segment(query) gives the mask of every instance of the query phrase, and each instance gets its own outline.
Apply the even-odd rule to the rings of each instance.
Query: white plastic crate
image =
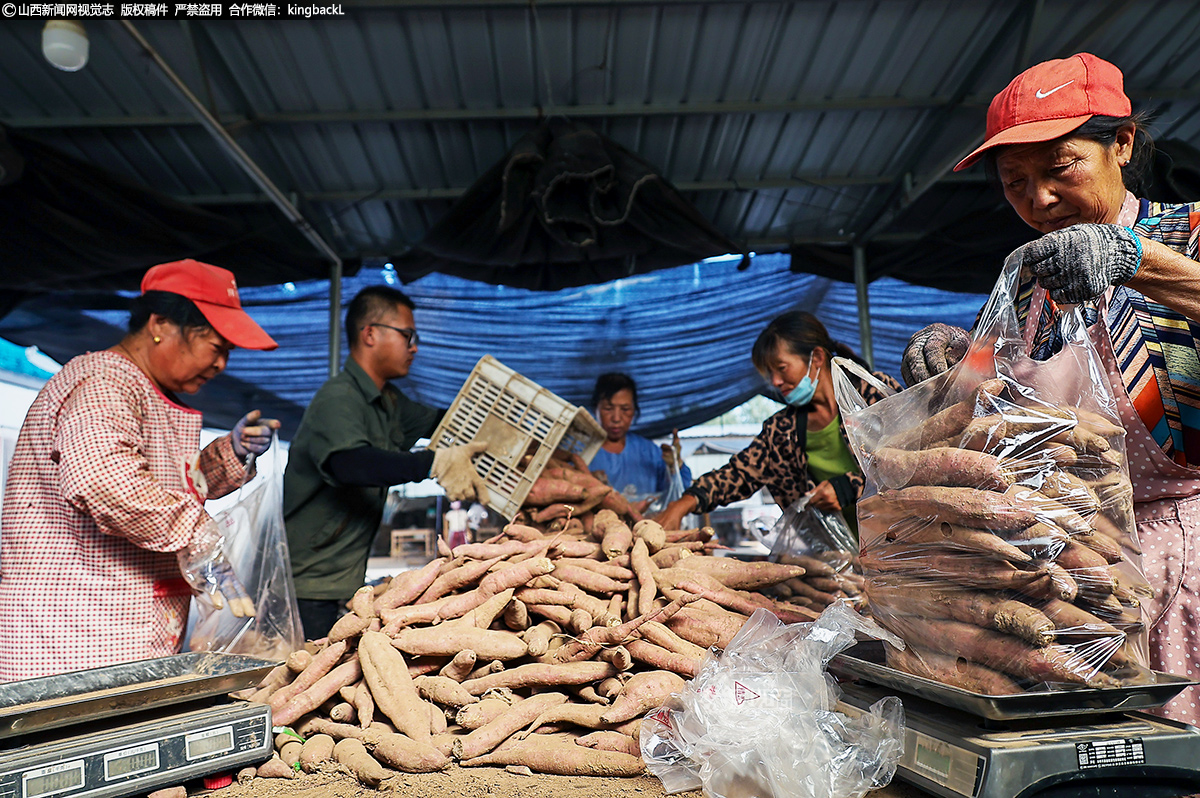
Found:
[[[476,468],[488,486],[488,506],[509,520],[516,515],[531,488],[557,448],[581,455],[585,461],[590,461],[605,439],[604,431],[587,410],[573,405],[502,364],[487,354],[477,363],[432,436],[433,449],[486,440],[489,449],[474,460]]]

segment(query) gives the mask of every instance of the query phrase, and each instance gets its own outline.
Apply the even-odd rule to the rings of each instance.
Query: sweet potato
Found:
[[[675,673],[663,670],[636,673],[625,685],[623,690],[614,701],[613,706],[600,717],[604,723],[613,724],[632,719],[662,705],[674,692],[682,692],[686,684],[684,679]]]
[[[696,556],[683,559],[674,568],[696,571],[712,577],[728,588],[744,590],[753,590],[782,582],[805,573],[803,567],[769,562],[749,562],[723,557]]]
[[[693,678],[698,675],[703,659],[687,654],[677,653],[643,639],[633,639],[624,645],[631,656],[638,661],[646,664],[657,670],[670,671],[688,678]]]
[[[1019,503],[1006,494],[961,487],[931,487],[920,486],[880,492],[877,497],[885,506],[915,516],[932,516],[944,521],[970,527],[997,531],[1009,529],[1025,529],[1040,520],[1031,507]]]
[[[1067,647],[1056,645],[1034,647],[1012,636],[952,620],[932,620],[908,616],[889,618],[888,627],[906,640],[919,641],[921,645],[947,654],[959,656],[1013,676],[1038,681],[1064,682],[1096,687],[1118,686],[1116,680],[1100,672]]]
[[[603,646],[619,645],[631,639],[639,633],[639,627],[648,621],[660,621],[667,620],[684,606],[696,600],[696,596],[684,594],[663,609],[655,609],[628,622],[615,626],[597,626],[590,629],[579,639],[563,645],[554,656],[557,661],[565,663],[587,659],[593,656]]]
[[[612,510],[602,509],[596,515],[593,528],[593,535],[601,538],[601,550],[608,559],[613,559],[629,552],[632,542],[633,535],[629,527]]]
[[[957,437],[973,418],[975,409],[974,397],[949,406],[929,417],[917,424],[887,438],[882,445],[886,447],[911,450],[916,450],[924,448],[935,442]]]
[[[631,551],[631,563],[638,582],[638,591],[636,595],[636,608],[631,608],[631,613],[635,611],[640,614],[646,613],[652,608],[657,592],[657,587],[653,575],[657,567],[651,558],[648,545],[642,537],[635,541]]]
[[[454,708],[458,708],[479,701],[478,697],[471,694],[464,689],[460,683],[447,677],[435,676],[422,676],[413,680],[414,687],[421,698],[440,705]]]
[[[542,474],[532,485],[524,500],[524,504],[544,507],[554,504],[576,504],[582,502],[586,495],[586,488],[581,485],[562,479],[556,479]]]
[[[668,545],[651,556],[651,560],[660,568],[670,568],[677,564],[681,559],[693,555],[693,552],[685,546],[681,545]]]
[[[281,688],[271,695],[270,701],[273,711],[277,712],[294,697],[314,684],[331,670],[341,659],[349,647],[345,640],[328,645],[311,658],[308,665],[287,685]]]
[[[513,702],[498,698],[484,697],[479,702],[461,707],[456,711],[454,720],[457,725],[468,730],[474,730],[482,727],[508,710]]]
[[[635,524],[632,530],[635,539],[641,539],[645,541],[649,554],[653,554],[663,548],[667,541],[667,534],[665,529],[656,521],[649,519],[643,519]]]
[[[316,771],[322,764],[332,761],[334,757],[335,740],[327,734],[315,734],[307,738],[303,744],[299,760],[301,769],[308,773]]]
[[[628,582],[618,581],[586,569],[575,566],[564,565],[555,567],[553,575],[558,578],[572,583],[591,593],[609,595],[625,591],[630,586]]]
[[[336,695],[341,687],[358,681],[361,677],[362,673],[358,659],[352,659],[337,666],[304,691],[292,698],[277,709],[273,709],[273,724],[283,726],[287,726],[306,713],[314,711],[330,698]]]
[[[361,617],[352,612],[340,617],[329,631],[328,638],[332,644],[358,636],[370,626],[371,618]]]
[[[531,737],[523,740],[510,740],[503,745],[482,756],[462,760],[459,764],[465,767],[482,766],[525,766],[536,772],[561,775],[581,775],[611,777],[640,775],[646,769],[641,758],[618,752],[585,748],[569,741],[557,742]]]
[[[356,739],[344,739],[337,742],[334,748],[334,756],[337,762],[348,768],[362,785],[368,787],[376,787],[387,777],[388,773],[368,751],[362,742]]]
[[[926,578],[938,578],[969,587],[992,589],[1017,589],[1046,575],[1048,567],[1044,564],[1038,568],[1022,569],[1005,560],[984,560],[976,556],[935,549],[920,544],[911,546],[895,543],[884,546],[873,546],[860,553],[860,561],[866,570],[884,573],[908,573]]]
[[[1014,483],[1014,476],[1004,468],[1000,459],[990,454],[959,448],[937,447],[915,451],[892,448],[881,448],[872,455],[877,477],[882,487],[897,489],[912,485],[962,487],[984,490],[1004,491]]]
[[[487,560],[465,562],[442,572],[413,603],[418,604],[425,604],[448,595],[480,580],[494,566],[501,561],[504,557],[494,557]]]
[[[509,738],[529,725],[550,708],[565,704],[568,700],[566,694],[548,691],[523,700],[509,707],[495,718],[461,738],[454,746],[454,757],[460,759],[471,759],[492,750]]]
[[[574,685],[595,682],[616,674],[617,670],[607,663],[591,661],[552,664],[532,663],[463,682],[463,686],[474,695],[481,695],[489,690],[504,687],[515,689],[530,687],[550,687]]]
[[[256,776],[262,778],[273,778],[292,779],[297,777],[296,771],[286,764],[277,756],[273,756],[268,761],[258,766],[256,772]]]
[[[447,677],[459,682],[463,681],[474,668],[477,660],[477,654],[473,650],[465,649],[455,654],[451,660],[439,671],[439,675]]]
[[[418,570],[403,572],[392,579],[386,591],[375,599],[375,610],[378,615],[385,609],[392,609],[412,603],[419,596],[430,586],[437,577],[441,567],[445,563],[445,559],[437,558]]]
[[[397,730],[417,742],[429,745],[430,737],[428,705],[417,693],[403,656],[392,644],[391,639],[381,632],[366,632],[360,640],[358,649],[364,678],[370,688],[377,707],[390,720]]]
[[[640,744],[638,740],[615,730],[598,730],[582,736],[575,740],[576,744],[584,747],[629,754],[630,756],[641,757]]]
[[[527,653],[527,646],[518,636],[506,631],[495,631],[464,625],[446,623],[438,626],[424,627],[409,627],[398,631],[390,641],[395,648],[410,655],[439,656],[452,656],[465,649],[473,650],[479,659],[508,661],[520,658]]]
[[[996,593],[964,589],[956,589],[923,580],[897,580],[890,582],[880,579],[872,579],[867,582],[867,594],[874,614],[878,617],[890,614],[950,619],[1014,635],[1034,645],[1044,646],[1054,641],[1055,624],[1041,612],[1031,606]]]
[[[695,610],[686,607],[665,623],[667,627],[681,638],[705,649],[711,648],[724,649],[743,626],[746,618],[733,613]]]
[[[1018,683],[1007,675],[991,668],[957,657],[909,645],[904,651],[887,646],[887,661],[889,666],[919,676],[983,695],[1009,695],[1023,693],[1022,689]]]
[[[371,724],[374,719],[374,699],[365,681],[360,681],[356,688],[352,703],[354,704],[357,719],[361,728],[366,728]]]
[[[997,535],[987,530],[974,529],[943,521],[938,521],[917,525],[913,525],[902,531],[891,531],[887,533],[888,538],[909,544],[934,544],[940,547],[977,554],[986,557],[1007,560],[1016,563],[1026,563],[1032,560],[1031,556]]]
[[[440,771],[446,768],[451,762],[449,755],[433,746],[431,736],[430,743],[412,739],[402,734],[379,734],[373,748],[374,757],[380,762],[393,769],[410,773],[420,773]],[[428,723],[425,731],[428,735]]]

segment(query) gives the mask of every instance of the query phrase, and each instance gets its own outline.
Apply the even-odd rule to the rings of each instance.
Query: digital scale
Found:
[[[1194,681],[1158,672],[1156,684],[1104,689],[1077,689],[1006,696],[983,696],[882,666],[882,646],[862,644],[833,659],[829,670],[857,681],[844,683],[839,711],[854,716],[885,696],[898,695],[903,703],[905,719],[904,749],[896,777],[943,798],[1174,798],[1200,793],[1200,729],[1136,711],[1163,705]]]
[[[270,706],[228,699],[227,693],[256,685],[276,663],[238,655],[192,653],[34,679],[0,684],[0,798],[76,798],[120,798],[137,795],[269,759],[273,746]]]

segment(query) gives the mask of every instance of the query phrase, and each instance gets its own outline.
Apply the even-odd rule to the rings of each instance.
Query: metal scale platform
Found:
[[[137,795],[268,759],[273,747],[269,706],[229,700],[228,693],[256,685],[276,663],[239,655],[191,653],[33,679],[0,684],[0,798],[69,798],[86,795],[90,798],[120,798]]]
[[[1077,689],[1006,696],[984,696],[883,666],[882,644],[860,644],[834,658],[828,668],[846,681],[839,711],[854,715],[887,695],[899,695],[904,706],[906,730],[903,756],[896,777],[943,798],[1175,798],[1200,792],[1200,729],[1136,711],[1161,706],[1195,682],[1158,672],[1156,684],[1106,689]]]

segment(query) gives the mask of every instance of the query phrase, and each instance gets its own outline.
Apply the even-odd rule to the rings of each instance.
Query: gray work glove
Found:
[[[249,454],[260,455],[267,451],[272,441],[274,431],[280,428],[280,422],[275,419],[262,419],[260,410],[252,410],[238,421],[231,432],[231,441],[235,455],[243,461]]]
[[[936,323],[925,327],[912,336],[903,354],[901,366],[901,372],[906,385],[911,386],[944,372],[960,361],[965,354],[970,344],[970,337],[965,329],[941,323]]]
[[[451,501],[476,501],[486,504],[488,495],[486,484],[475,468],[472,461],[474,457],[486,450],[487,446],[486,442],[474,442],[436,450],[430,474],[442,487]]]
[[[202,531],[197,533],[190,544],[177,552],[177,558],[182,575],[198,596],[207,596],[218,610],[223,609],[226,603],[235,617],[250,617],[255,615],[255,605],[225,556],[225,540],[216,523],[210,518]]]
[[[1111,285],[1120,285],[1132,278],[1140,266],[1142,255],[1142,244],[1130,228],[1113,224],[1077,224],[1047,234],[1021,247],[1021,265],[1032,273],[1055,302],[1076,304],[1097,298]]]

